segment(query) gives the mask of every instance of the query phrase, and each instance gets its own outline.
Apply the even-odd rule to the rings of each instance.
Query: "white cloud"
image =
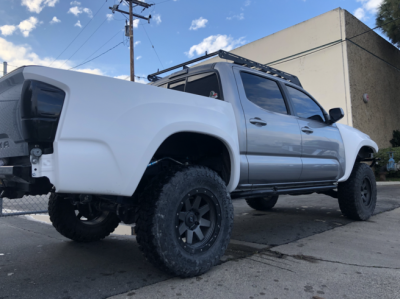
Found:
[[[75,15],[76,16],[77,16],[83,12],[82,9],[77,6],[73,7],[71,7],[68,12],[69,13],[71,13]]]
[[[362,7],[356,9],[354,13],[355,16],[359,19],[363,21],[368,19],[368,15],[366,14],[376,14],[379,8],[383,2],[383,0],[356,0],[356,1],[361,3]]]
[[[376,13],[378,9],[381,5],[383,2],[383,0],[357,0],[357,2],[361,2],[364,9],[372,13]]]
[[[159,14],[155,14],[157,15],[152,16],[152,18],[156,23],[157,25],[161,23],[162,22],[161,17]]]
[[[100,69],[94,68],[96,69],[78,69],[74,71],[76,71],[90,74],[99,75],[104,75],[104,74]]]
[[[74,26],[82,28],[82,26],[79,19],[76,24]]]
[[[13,70],[13,66],[35,65],[48,66],[52,65],[52,67],[59,68],[68,69],[74,66],[69,62],[63,65],[64,61],[62,60],[58,60],[53,62],[54,58],[49,57],[41,58],[35,53],[32,50],[29,46],[25,45],[16,45],[10,42],[5,39],[0,37],[0,61],[7,61],[10,65],[9,67],[11,72]],[[105,75],[101,70],[96,68],[94,69],[87,68],[85,69],[78,69],[77,71],[94,74],[101,75]]]
[[[118,75],[120,76],[115,76],[114,78],[123,80],[130,81],[130,75]]]
[[[93,15],[92,11],[88,8],[83,8],[76,6],[72,7],[68,10],[68,13],[71,13],[78,17],[80,15],[78,14],[86,13],[91,19],[93,16]]]
[[[0,27],[1,34],[5,36],[12,35],[17,28],[20,30],[24,37],[28,37],[31,31],[35,29],[39,21],[36,17],[29,17],[31,18],[25,20],[21,22],[17,26],[11,25],[5,25]]]
[[[108,21],[112,21],[113,19],[113,14],[106,14],[106,17]]]
[[[193,20],[189,29],[190,30],[197,30],[197,29],[206,27],[206,25],[208,22],[208,20],[202,17],[201,17],[198,19]]]
[[[244,6],[249,6],[251,4],[251,0],[246,0],[244,4]]]
[[[61,22],[55,15],[52,20],[51,19],[50,24],[60,23]]]
[[[230,17],[227,17],[227,20],[234,20],[232,19],[243,20],[244,18],[244,13],[240,13],[239,15],[235,15]]]
[[[78,6],[82,4],[78,1],[74,1],[70,2],[70,5],[73,5]]]
[[[146,75],[141,75],[137,77],[135,77],[135,82],[138,83],[144,84],[148,84],[150,82],[146,79]],[[120,76],[115,76],[114,78],[123,80],[128,81],[130,81],[130,75],[118,75]]]
[[[365,10],[361,7],[359,8],[357,8],[354,13],[354,16],[360,20],[364,20],[366,14]]]
[[[134,47],[135,47],[141,43],[141,41],[137,41],[134,43]]]
[[[93,15],[92,11],[88,8],[83,8],[83,12],[86,13],[91,19],[93,16]]]
[[[137,55],[136,60],[140,60],[142,57],[143,56],[138,56]]]
[[[135,82],[143,84],[147,84],[150,82],[146,79],[143,78],[148,76],[144,75],[141,75],[140,78],[135,77],[137,78],[135,78]]]
[[[133,26],[134,28],[138,28],[139,24],[139,19],[135,19],[134,21],[133,19]]]
[[[30,17],[30,18],[21,22],[18,26],[18,27],[23,35],[24,37],[28,37],[31,31],[36,28],[36,26],[39,22],[37,18],[33,17]]]
[[[47,6],[50,7],[54,7],[55,5],[59,0],[22,0],[21,3],[22,6],[26,6],[30,12],[34,12],[38,14]]]
[[[12,35],[17,28],[16,26],[12,25],[5,25],[0,27],[1,34],[5,36]]]
[[[207,51],[208,52],[213,52],[221,49],[229,51],[238,46],[242,45],[246,42],[243,37],[236,40],[229,36],[225,35],[213,35],[206,38],[200,43],[191,47],[189,51],[185,53],[189,58],[193,57],[196,53],[198,55],[203,54]]]

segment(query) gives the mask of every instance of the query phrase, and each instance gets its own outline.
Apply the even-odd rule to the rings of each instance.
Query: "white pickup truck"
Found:
[[[367,220],[372,214],[376,204],[377,192],[375,178],[370,167],[374,162],[373,153],[378,151],[377,144],[359,130],[337,123],[343,116],[343,109],[337,108],[326,112],[311,95],[303,89],[297,77],[223,51],[219,51],[149,76],[152,83],[147,85],[76,72],[37,66],[22,67],[0,79],[0,180],[1,196],[13,199],[24,196],[50,193],[49,214],[54,227],[64,236],[79,242],[97,241],[108,236],[120,223],[135,224],[137,240],[146,258],[161,269],[185,278],[204,273],[219,261],[229,243],[234,214],[231,199],[244,197],[251,207],[258,210],[267,210],[273,207],[281,194],[299,195],[317,192],[337,198],[343,215],[356,220]],[[217,55],[232,62],[220,62],[189,68],[185,65]],[[162,79],[158,75],[180,67],[184,68]]]

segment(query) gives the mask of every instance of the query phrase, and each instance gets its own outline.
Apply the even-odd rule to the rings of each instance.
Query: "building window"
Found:
[[[294,88],[287,86],[290,95],[297,115],[302,118],[310,119],[318,121],[325,122],[325,117],[322,110],[319,106],[314,100],[304,93]]]
[[[277,82],[272,80],[245,72],[241,72],[241,76],[245,91],[247,99],[256,105],[266,110],[278,113],[284,114],[288,114],[287,108],[280,89]]]

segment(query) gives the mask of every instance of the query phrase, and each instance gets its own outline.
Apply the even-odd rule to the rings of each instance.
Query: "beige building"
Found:
[[[243,46],[231,51],[236,54],[298,76],[304,88],[313,95],[326,110],[337,107],[343,108],[346,116],[339,122],[352,126],[365,132],[382,147],[389,147],[393,129],[400,130],[400,51],[390,43],[373,31],[358,36],[357,35],[371,29],[345,10],[339,8],[309,20]],[[369,94],[369,103],[363,102],[364,94]],[[215,58],[204,63],[214,62],[220,58]]]

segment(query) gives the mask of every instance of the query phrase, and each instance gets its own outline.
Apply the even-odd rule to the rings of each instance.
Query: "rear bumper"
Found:
[[[0,179],[4,181],[3,182],[0,186],[4,184],[4,182],[8,182],[23,183],[27,184],[31,183],[32,179],[30,175],[31,171],[31,166],[22,166],[18,165],[20,166],[0,166]]]
[[[22,196],[27,195],[39,195],[46,194],[52,190],[52,186],[49,180],[45,177],[41,178],[31,178],[31,166],[25,165],[17,165],[15,166],[0,166],[0,197],[5,197],[11,199],[24,197]]]

